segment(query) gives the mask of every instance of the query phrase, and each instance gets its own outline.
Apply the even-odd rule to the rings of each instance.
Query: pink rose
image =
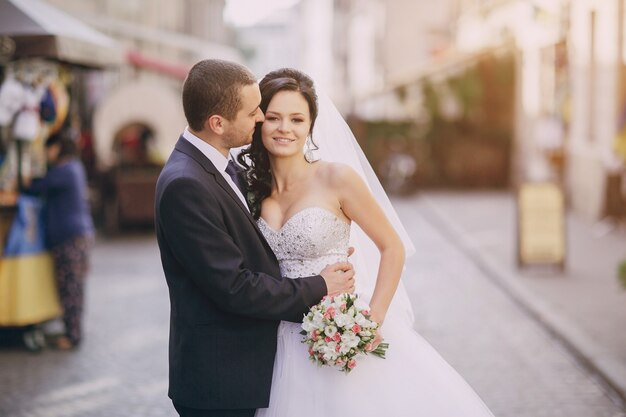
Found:
[[[355,368],[357,364],[355,359],[351,359],[348,363],[347,365],[349,369],[353,369]]]
[[[345,303],[344,303],[340,305],[340,310],[341,312],[345,312],[347,307]]]
[[[324,339],[326,343],[328,343],[332,341],[334,339],[329,338],[331,337],[326,336]]]
[[[341,336],[338,331],[333,337],[333,339],[335,342],[339,342],[341,340]]]
[[[317,339],[318,335],[317,330],[313,330],[311,334],[311,338],[314,340]]]
[[[368,310],[363,310],[362,313],[364,316],[368,316],[370,315],[370,311]]]
[[[309,347],[308,352],[310,356],[314,356],[314,352],[312,348],[313,347]]]
[[[357,333],[361,332],[361,327],[357,324],[355,324],[352,328],[352,330],[353,332],[359,334]]]
[[[337,353],[338,352],[339,352],[341,348],[341,345],[339,344],[337,344],[335,349]]]
[[[345,364],[345,361],[342,359],[340,358],[336,360],[335,365],[341,366]]]
[[[336,312],[334,307],[330,307],[330,309],[329,307],[324,315],[324,318],[334,318]]]

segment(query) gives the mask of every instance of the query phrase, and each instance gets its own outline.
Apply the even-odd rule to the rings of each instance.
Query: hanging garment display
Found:
[[[12,122],[13,118],[20,108],[24,107],[25,96],[26,92],[24,86],[15,78],[13,74],[9,74],[0,87],[0,126],[8,126]]]
[[[26,87],[25,94],[24,107],[17,115],[13,129],[13,135],[16,140],[33,141],[37,138],[40,133],[41,125],[39,110],[39,105],[44,91],[42,87],[34,88]]]

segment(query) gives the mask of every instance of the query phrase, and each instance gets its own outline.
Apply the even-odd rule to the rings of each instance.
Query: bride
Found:
[[[249,196],[251,209],[263,234],[277,256],[283,276],[304,277],[314,274],[326,265],[346,258],[348,247],[353,245],[357,250],[351,261],[355,264],[357,287],[356,292],[370,305],[372,318],[381,325],[376,344],[383,338],[390,345],[384,360],[369,354],[360,358],[357,366],[348,376],[330,367],[319,367],[309,360],[306,345],[302,343],[300,323],[281,322],[278,333],[278,348],[274,367],[269,408],[257,410],[256,417],[371,416],[485,417],[493,415],[471,388],[413,328],[413,314],[406,292],[400,281],[406,255],[413,253],[414,248],[348,127],[330,101],[324,98],[318,99],[312,80],[305,73],[292,69],[280,69],[267,74],[260,83],[262,97],[261,108],[265,115],[264,124],[257,126],[251,146],[240,154],[239,161],[244,165],[250,188]]]

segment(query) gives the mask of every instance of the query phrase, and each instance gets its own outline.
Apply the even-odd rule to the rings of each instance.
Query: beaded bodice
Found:
[[[295,278],[317,275],[326,265],[341,261],[346,261],[350,235],[350,225],[328,210],[320,207],[309,207],[298,212],[288,219],[280,229],[274,230],[260,217],[257,223],[260,229],[278,259],[281,272],[284,277]]]

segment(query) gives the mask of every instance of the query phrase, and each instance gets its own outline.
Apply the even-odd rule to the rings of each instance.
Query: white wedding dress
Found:
[[[384,340],[390,344],[385,360],[371,355],[359,357],[357,367],[348,375],[330,367],[319,367],[309,360],[299,323],[281,322],[278,332],[278,344],[273,376],[269,408],[257,410],[256,417],[386,417],[487,417],[493,415],[472,389],[457,373],[412,327],[412,314],[406,306],[406,295],[403,289],[394,299],[381,330]],[[272,230],[262,218],[257,223],[278,258],[282,275],[296,279],[317,274],[328,264],[345,260],[350,240],[351,226],[322,207],[309,207],[295,214],[278,230]],[[357,293],[368,302],[372,289],[359,287],[359,273],[357,269]]]

